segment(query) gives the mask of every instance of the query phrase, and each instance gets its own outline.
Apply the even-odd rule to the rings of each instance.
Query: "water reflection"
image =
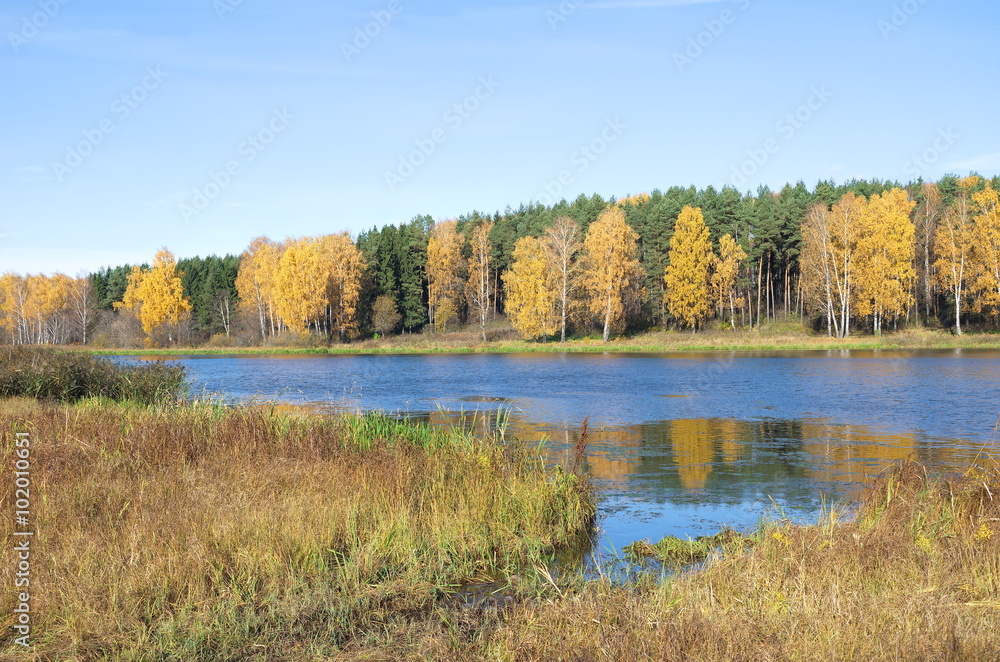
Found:
[[[944,471],[971,465],[981,458],[979,448],[956,440],[948,445],[916,433],[890,434],[866,426],[835,424],[822,419],[746,421],[728,418],[667,420],[635,425],[605,425],[590,429],[582,469],[598,487],[602,496],[602,547],[618,549],[636,539],[709,534],[726,525],[739,529],[753,528],[762,516],[781,516],[799,520],[813,520],[823,502],[852,502],[865,484],[880,471],[903,459],[917,460]],[[571,471],[579,430],[534,421],[515,412],[505,423],[508,439],[543,445],[549,461]],[[480,434],[496,430],[496,410],[468,414],[441,410],[411,417],[438,426],[459,426]]]

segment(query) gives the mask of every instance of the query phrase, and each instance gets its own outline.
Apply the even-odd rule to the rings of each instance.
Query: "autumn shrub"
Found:
[[[149,404],[177,399],[185,391],[183,367],[156,362],[140,365],[117,363],[109,359],[99,358],[85,353],[60,351],[51,348],[30,346],[0,346],[0,397],[22,396],[71,402],[86,398],[99,397],[119,401],[127,400]]]

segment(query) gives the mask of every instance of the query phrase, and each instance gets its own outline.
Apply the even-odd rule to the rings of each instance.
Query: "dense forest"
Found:
[[[505,318],[526,339],[545,339],[597,333],[604,337],[653,329],[749,328],[790,317],[817,331],[840,337],[917,326],[995,330],[1000,312],[1000,178],[946,176],[936,183],[867,181],[803,183],[743,194],[732,188],[675,188],[622,198],[594,195],[549,206],[530,204],[490,214],[477,212],[438,222],[427,216],[362,232],[354,240],[346,233],[284,239],[254,238],[240,256],[176,258],[163,248],[150,264],[110,266],[85,276],[0,275],[0,330],[6,343],[93,344],[116,347],[211,343],[220,346],[343,341],[401,333],[440,333],[466,325],[487,340],[493,321]]]

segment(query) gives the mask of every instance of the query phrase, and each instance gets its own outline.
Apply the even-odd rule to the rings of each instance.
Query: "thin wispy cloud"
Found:
[[[30,165],[15,168],[15,172],[19,183],[23,183],[33,181],[41,181],[55,179],[48,174],[46,169],[39,166]]]

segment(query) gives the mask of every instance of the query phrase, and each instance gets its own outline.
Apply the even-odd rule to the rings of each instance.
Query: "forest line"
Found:
[[[810,328],[838,337],[916,326],[996,330],[1000,311],[1000,180],[972,175],[904,185],[880,181],[821,182],[811,191],[801,182],[775,193],[762,186],[755,194],[679,187],[619,199],[584,196],[552,206],[530,205],[489,215],[474,212],[455,219],[435,221],[426,216],[361,233],[355,240],[347,233],[279,240],[255,237],[240,256],[177,259],[164,247],[149,264],[109,267],[84,277],[7,274],[0,275],[0,332],[9,344],[95,344],[99,346],[250,345],[300,342],[304,337],[332,342],[423,331],[444,332],[466,323],[486,342],[488,323],[504,315],[525,340],[600,333],[604,341],[626,332],[669,327],[694,331],[710,326],[750,328],[784,316],[797,316]]]

